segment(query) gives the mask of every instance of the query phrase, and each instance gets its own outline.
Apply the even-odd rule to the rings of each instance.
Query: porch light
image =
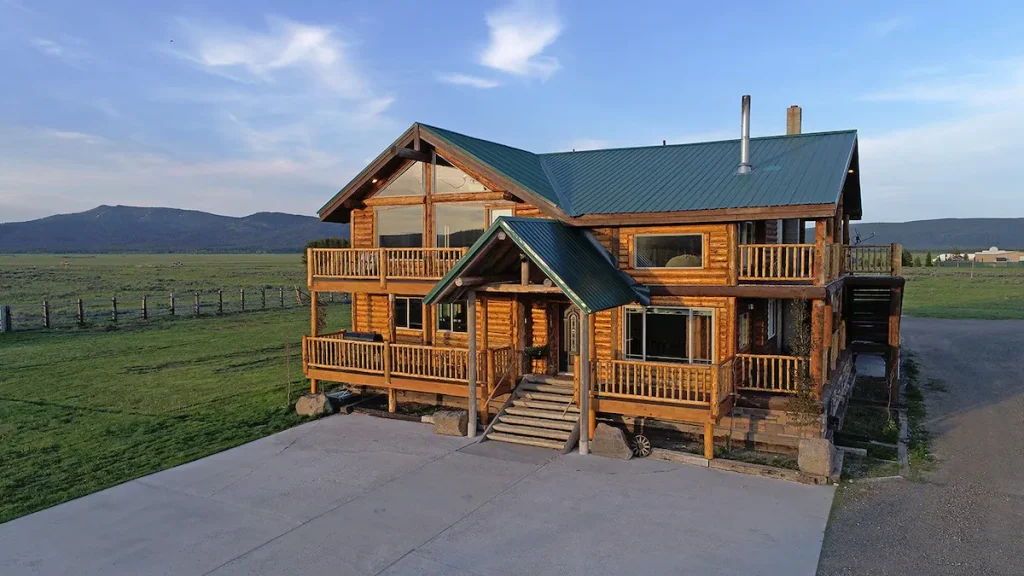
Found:
[[[853,174],[854,173],[854,169],[849,169],[848,172],[849,174]]]
[[[374,178],[370,180],[372,184],[376,184],[378,181],[378,179]]]

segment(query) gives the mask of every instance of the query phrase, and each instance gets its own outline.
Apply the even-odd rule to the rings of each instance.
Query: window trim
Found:
[[[702,232],[692,232],[688,233],[654,233],[634,234],[632,240],[632,268],[639,270],[701,270],[706,268],[706,234]],[[696,236],[700,237],[701,257],[701,266],[672,267],[664,266],[638,266],[637,263],[637,241],[639,238],[656,237],[675,237],[678,236]]]
[[[403,296],[395,296],[394,301],[394,309],[392,312],[395,318],[395,326],[396,330],[403,330],[415,332],[421,332],[424,330],[422,312],[423,302],[422,298]],[[409,320],[412,308],[412,301],[418,301],[421,309],[421,320],[420,318],[421,327],[419,328],[409,327]],[[397,304],[398,300],[406,300],[406,311],[405,326],[401,326],[399,323],[399,318],[397,312]]]
[[[769,339],[774,338],[777,334],[777,326],[778,318],[777,320],[778,300],[776,299],[769,299],[767,302],[767,338]]]
[[[749,348],[751,344],[751,320],[749,311],[747,311],[737,315],[737,337],[737,351],[740,352]]]
[[[670,306],[654,305],[645,307],[636,305],[622,307],[622,355],[623,359],[632,361],[692,365],[697,366],[711,366],[716,364],[717,352],[717,316],[715,308],[682,306]],[[687,351],[687,359],[683,362],[674,362],[663,360],[647,360],[647,317],[649,309],[661,309],[686,310]],[[702,316],[707,316],[711,318],[711,359],[707,361],[694,361],[694,340],[693,336],[695,312],[700,312]],[[628,344],[627,316],[632,311],[641,311],[642,324],[641,359],[627,354]]]
[[[436,319],[435,323],[436,331],[440,333],[459,334],[468,334],[469,330],[468,311],[468,300],[454,303],[438,304],[435,307],[435,315]],[[455,314],[452,311],[449,315],[451,321],[448,328],[442,328],[440,324],[441,316],[440,309],[444,306],[452,307],[456,304],[462,304],[464,309],[466,312],[466,330],[464,331],[455,330],[454,325]]]

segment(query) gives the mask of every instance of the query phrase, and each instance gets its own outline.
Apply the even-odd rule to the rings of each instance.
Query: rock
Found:
[[[333,413],[333,408],[326,394],[304,394],[296,403],[295,409],[297,414],[301,416],[314,416],[327,415]]]
[[[466,436],[468,429],[468,412],[461,410],[442,410],[434,413],[432,417],[436,434],[454,436]]]
[[[633,452],[628,438],[626,434],[623,430],[604,423],[599,423],[595,430],[593,438],[590,443],[590,449],[592,454],[613,458],[627,460],[633,457]]]
[[[836,449],[831,441],[821,438],[801,438],[799,444],[798,464],[800,470],[807,474],[823,477],[828,477],[832,471],[833,463],[836,459]]]

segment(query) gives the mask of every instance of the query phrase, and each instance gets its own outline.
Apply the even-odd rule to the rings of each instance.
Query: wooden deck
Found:
[[[344,249],[307,249],[307,284],[310,289],[353,292],[386,291],[394,293],[422,294],[426,292],[452,268],[465,253],[466,248],[348,248]]]

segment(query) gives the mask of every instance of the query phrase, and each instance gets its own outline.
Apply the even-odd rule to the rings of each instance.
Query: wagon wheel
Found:
[[[644,434],[637,434],[633,436],[632,449],[635,456],[640,457],[646,457],[650,455],[652,449],[650,441]]]

